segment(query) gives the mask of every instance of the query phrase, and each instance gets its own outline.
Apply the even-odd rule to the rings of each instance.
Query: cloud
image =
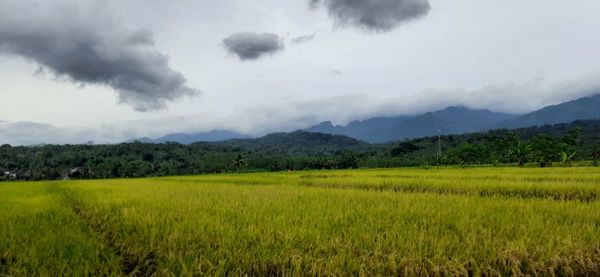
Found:
[[[433,88],[427,89],[414,96],[412,103],[415,107],[424,107],[439,108],[452,105],[463,105],[472,108],[485,109],[489,109],[493,111],[517,114],[527,113],[549,105],[553,105],[580,98],[593,95],[600,94],[600,81],[597,75],[582,76],[578,78],[549,83],[541,79],[537,79],[521,83],[516,83],[510,82],[483,86],[478,88]]]
[[[223,40],[223,45],[229,53],[237,55],[240,60],[255,60],[267,55],[271,55],[284,50],[285,46],[283,40],[278,35],[270,33],[262,33],[242,32],[233,34],[224,39]]]
[[[217,115],[206,112],[188,116],[140,120],[97,126],[90,126],[83,128],[65,128],[30,122],[0,122],[0,141],[16,145],[32,145],[44,143],[82,143],[92,140],[98,143],[116,143],[139,137],[157,137],[172,133],[209,131],[216,129],[224,129],[257,136],[279,131],[291,131],[307,127],[323,121],[331,121],[335,124],[344,125],[351,121],[383,116],[415,115],[459,105],[477,109],[487,109],[497,112],[520,114],[530,112],[548,106],[600,93],[600,74],[591,74],[573,79],[549,83],[539,79],[521,83],[509,83],[489,85],[477,88],[432,88],[410,95],[387,97],[378,97],[368,94],[346,94],[329,97],[309,99],[288,99],[266,105],[251,106],[228,115]],[[210,120],[197,120],[203,118]]]
[[[28,145],[51,144],[62,144],[69,143],[74,144],[83,143],[91,139],[101,135],[86,128],[76,129],[61,128],[46,124],[31,122],[16,122],[12,123],[8,122],[0,122],[0,142],[15,145]]]
[[[343,26],[351,26],[370,31],[380,32],[389,31],[408,21],[416,19],[427,15],[431,8],[428,0],[310,0],[310,3],[313,8],[320,6],[326,7],[330,16],[335,20],[336,24]]]
[[[316,37],[316,33],[312,33],[314,34],[298,36],[291,39],[291,43],[297,44],[304,43],[308,42],[312,40]]]
[[[341,71],[336,69],[331,68],[333,69],[330,69],[330,73],[335,76],[341,76],[345,74]]]
[[[120,103],[128,104],[138,111],[156,110],[164,108],[167,102],[186,96],[198,95],[199,91],[187,86],[185,77],[181,73],[174,70],[168,65],[168,57],[155,48],[152,32],[145,30],[131,31],[120,25],[118,21],[110,16],[110,11],[100,4],[84,6],[74,2],[56,1],[31,2],[26,0],[20,1],[0,1],[0,53],[19,56],[38,64],[60,78],[80,84],[107,85],[116,91]]]
[[[510,83],[494,84],[471,89],[467,88],[430,88],[410,95],[383,97],[377,97],[370,94],[347,94],[324,98],[283,101],[262,106],[250,107],[230,117],[224,122],[236,122],[238,131],[245,133],[256,135],[277,131],[289,131],[310,126],[323,121],[331,121],[337,124],[344,125],[351,121],[368,119],[373,117],[386,116],[415,115],[459,105],[475,109],[488,109],[492,111],[519,114],[531,112],[549,105],[553,105],[583,97],[600,94],[600,74],[592,74],[557,82],[548,82],[538,79],[522,83]]]

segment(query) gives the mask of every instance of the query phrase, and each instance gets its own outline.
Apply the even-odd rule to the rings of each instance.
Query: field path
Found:
[[[151,276],[155,273],[156,265],[155,253],[151,252],[143,255],[136,254],[134,250],[128,249],[127,244],[118,243],[116,238],[119,236],[112,230],[110,225],[105,220],[105,215],[96,214],[85,209],[84,204],[72,194],[69,190],[62,187],[53,181],[48,187],[49,192],[60,194],[66,205],[70,207],[73,211],[84,222],[101,238],[103,243],[111,249],[121,260],[121,269],[123,275],[134,276]]]

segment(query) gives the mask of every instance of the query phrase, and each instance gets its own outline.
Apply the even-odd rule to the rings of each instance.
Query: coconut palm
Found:
[[[239,173],[239,169],[244,166],[245,166],[247,162],[246,161],[242,154],[237,154],[237,155],[233,162],[233,166],[236,167],[236,173]]]

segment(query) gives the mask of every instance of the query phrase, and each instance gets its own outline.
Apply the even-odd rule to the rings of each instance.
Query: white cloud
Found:
[[[207,113],[199,113],[195,115],[131,121],[81,128],[65,128],[30,122],[0,123],[0,139],[3,143],[32,145],[46,143],[83,143],[91,140],[97,143],[115,143],[138,137],[158,137],[169,133],[209,131],[216,129],[225,129],[256,136],[279,131],[291,131],[307,127],[323,121],[331,121],[337,124],[345,124],[349,121],[381,116],[413,115],[445,108],[449,106],[460,105],[476,109],[488,109],[496,112],[517,113],[530,112],[546,106],[600,93],[600,74],[591,74],[578,78],[551,83],[539,79],[519,84],[508,83],[491,85],[473,89],[459,88],[433,88],[408,96],[386,97],[374,97],[368,94],[346,94],[330,97],[294,100],[288,99],[264,105],[258,105],[241,109],[228,115],[218,115]]]

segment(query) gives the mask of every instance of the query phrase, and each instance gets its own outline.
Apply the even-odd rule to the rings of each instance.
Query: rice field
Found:
[[[558,276],[600,275],[600,169],[581,166],[577,168],[478,168],[402,169],[290,172],[110,180],[15,183],[0,183],[0,275],[30,276],[67,275],[155,276],[206,275],[214,276],[267,275],[320,276],[324,275],[489,276],[523,275]]]

